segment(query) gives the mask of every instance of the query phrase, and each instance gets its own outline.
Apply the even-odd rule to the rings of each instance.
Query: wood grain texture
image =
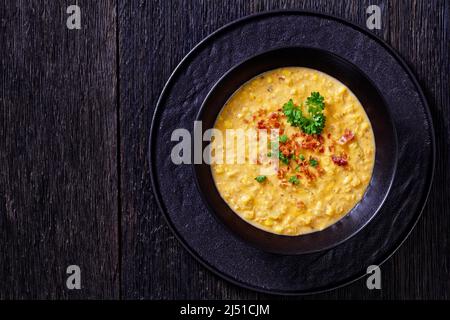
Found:
[[[346,287],[322,294],[299,298],[314,299],[410,299],[418,298],[441,299],[449,297],[450,285],[448,280],[449,248],[447,237],[450,221],[448,197],[448,148],[450,100],[448,95],[449,47],[449,5],[447,1],[307,1],[284,0],[223,1],[119,1],[120,124],[121,134],[121,145],[122,259],[122,287],[123,299],[193,299],[197,298],[222,299],[266,299],[275,297],[239,288],[222,280],[205,269],[184,250],[171,233],[157,207],[151,191],[148,159],[148,140],[151,118],[158,97],[170,74],[182,58],[200,41],[209,34],[223,25],[246,15],[269,10],[293,8],[311,10],[338,16],[365,27],[366,16],[365,11],[369,4],[378,4],[382,9],[382,30],[374,32],[393,46],[409,63],[427,94],[432,111],[438,137],[438,163],[435,184],[422,218],[411,236],[400,249],[382,268],[382,291],[370,291],[366,289],[365,280],[360,280]]]
[[[4,1],[0,2],[0,228],[0,299],[24,299],[117,298],[119,293],[117,161],[116,88],[116,7],[113,1],[77,1],[82,13],[82,30],[68,30],[66,26],[66,9],[73,1]],[[72,264],[80,265],[82,289],[69,291],[66,287],[66,267]]]
[[[431,111],[436,135],[437,155],[434,181],[428,202],[426,206],[421,219],[409,238],[399,251],[387,265],[389,274],[392,274],[391,281],[392,292],[387,297],[423,298],[432,299],[450,299],[450,293],[450,244],[448,235],[450,228],[450,208],[449,195],[450,178],[449,171],[450,163],[449,156],[450,144],[449,140],[450,132],[450,97],[449,76],[450,70],[449,1],[407,1],[390,8],[390,21],[389,42],[403,57],[415,73],[419,82],[427,97]]]

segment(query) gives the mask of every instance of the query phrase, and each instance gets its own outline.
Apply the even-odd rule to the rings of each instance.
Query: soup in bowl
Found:
[[[328,249],[352,237],[373,219],[382,206],[391,186],[397,166],[397,138],[394,125],[386,103],[375,85],[361,70],[348,61],[330,52],[321,49],[301,47],[285,47],[264,52],[240,63],[224,74],[212,88],[201,107],[196,120],[202,122],[202,131],[215,130],[222,133],[223,138],[203,142],[203,149],[210,147],[214,156],[223,155],[223,161],[193,165],[198,188],[211,213],[233,233],[248,243],[268,252],[283,254],[303,254]],[[226,138],[229,130],[257,133],[240,140]],[[234,155],[227,142],[234,141],[244,149],[244,153]],[[227,162],[227,153],[237,157],[244,161]],[[253,144],[257,144],[257,154],[253,153]]]
[[[213,149],[224,153],[224,159],[232,160],[212,164],[211,168],[216,188],[224,200],[237,215],[254,226],[269,232],[284,235],[299,235],[322,230],[346,215],[362,199],[371,179],[375,156],[375,142],[371,124],[360,102],[350,89],[334,78],[320,71],[302,67],[283,67],[260,74],[240,87],[225,104],[213,127],[223,133],[241,130],[246,135],[223,134],[223,139],[213,140]],[[267,148],[262,148],[257,142],[265,143],[260,138],[260,130],[277,130],[278,141],[271,140]],[[238,154],[237,148],[241,148],[246,160],[239,163],[229,155]],[[268,152],[252,154],[250,149],[253,143]],[[312,108],[319,108],[314,115],[307,111]],[[257,130],[257,134],[247,134],[253,130]],[[228,139],[237,139],[236,143],[231,143]]]

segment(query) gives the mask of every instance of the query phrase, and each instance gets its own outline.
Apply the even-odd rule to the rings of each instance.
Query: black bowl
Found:
[[[220,195],[216,187],[212,176],[211,167],[207,164],[194,164],[197,185],[210,210],[221,221],[235,234],[249,243],[261,249],[272,253],[287,254],[301,254],[315,252],[331,248],[343,242],[353,236],[371,221],[383,204],[391,186],[395,174],[397,162],[397,138],[392,119],[385,102],[379,91],[368,77],[352,63],[332,53],[321,49],[302,47],[286,47],[265,52],[252,57],[229,70],[214,86],[203,103],[197,116],[197,120],[202,122],[202,131],[213,128],[217,117],[223,106],[233,93],[243,84],[254,77],[264,72],[278,68],[292,66],[312,68],[323,72],[337,79],[347,86],[357,97],[362,104],[371,122],[375,138],[376,150],[374,170],[370,183],[361,201],[348,213],[334,224],[320,231],[298,236],[286,236],[274,234],[255,227],[238,216],[227,204]],[[209,143],[203,142],[203,148]]]

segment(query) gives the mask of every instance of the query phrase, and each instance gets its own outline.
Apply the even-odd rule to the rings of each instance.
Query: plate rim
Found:
[[[431,165],[429,169],[428,180],[428,189],[422,195],[421,204],[417,211],[415,219],[411,221],[411,225],[404,235],[382,259],[378,264],[379,267],[388,260],[402,245],[406,241],[417,224],[427,203],[433,183],[435,173],[436,151],[436,141],[433,121],[430,110],[428,101],[414,73],[401,56],[396,52],[392,46],[375,34],[368,31],[362,27],[342,18],[331,14],[327,14],[310,10],[290,9],[279,9],[255,13],[238,18],[220,27],[198,42],[182,59],[176,66],[167,80],[157,100],[153,113],[151,121],[147,156],[149,161],[150,177],[153,194],[159,209],[171,231],[187,252],[197,260],[201,265],[214,274],[223,279],[237,286],[257,292],[266,294],[290,296],[298,296],[322,293],[330,291],[346,286],[359,280],[367,274],[365,273],[360,274],[328,287],[320,287],[315,290],[295,291],[270,290],[239,281],[224,273],[208,263],[188,245],[173,225],[166,213],[156,181],[155,170],[155,163],[152,158],[152,148],[155,138],[155,129],[158,118],[158,109],[174,79],[180,71],[185,62],[192,58],[196,52],[202,46],[213,39],[218,35],[239,24],[259,18],[263,18],[267,16],[290,15],[300,15],[313,16],[336,21],[353,29],[364,34],[384,47],[395,59],[406,72],[408,76],[414,85],[419,97],[424,104],[425,114],[430,124],[429,129],[431,141]]]

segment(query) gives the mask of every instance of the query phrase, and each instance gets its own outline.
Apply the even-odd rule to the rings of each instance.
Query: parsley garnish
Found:
[[[280,135],[279,141],[282,143],[286,143],[288,139],[287,135],[282,135],[281,137]]]
[[[324,97],[319,94],[321,93],[317,92],[312,92],[310,96],[310,97],[307,98],[306,104],[308,107],[308,112],[313,115],[316,114],[321,113],[324,109]]]
[[[300,181],[296,176],[291,176],[288,181],[293,184],[296,185],[297,185],[301,182]]]
[[[260,183],[264,182],[267,178],[268,177],[264,175],[260,175],[256,177],[255,180]]]
[[[320,134],[325,126],[325,122],[326,118],[323,112],[325,106],[324,103],[324,97],[318,92],[312,92],[305,102],[310,117],[305,117],[302,112],[301,107],[294,104],[292,99],[285,103],[282,108],[283,112],[287,118],[287,122],[296,127],[300,127],[304,133],[309,134]]]
[[[300,154],[299,156],[300,160],[304,161],[305,159],[304,155]]]
[[[279,151],[279,160],[285,164],[288,165],[290,160],[290,157],[288,156],[283,155],[283,153]]]
[[[318,165],[318,161],[316,159],[312,158],[309,160],[309,164],[314,167],[316,167]]]

